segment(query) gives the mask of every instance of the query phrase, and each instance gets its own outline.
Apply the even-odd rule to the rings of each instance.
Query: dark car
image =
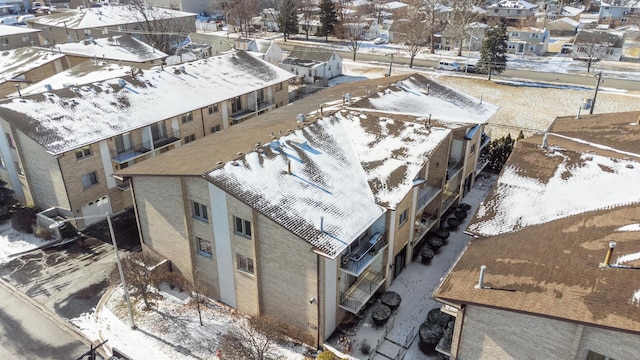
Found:
[[[473,64],[467,64],[465,67],[465,72],[470,73],[475,73],[476,71],[476,66]]]

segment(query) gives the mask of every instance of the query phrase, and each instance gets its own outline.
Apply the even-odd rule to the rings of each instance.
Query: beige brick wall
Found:
[[[152,248],[158,255],[171,260],[173,269],[190,278],[192,273],[192,261],[187,224],[186,213],[182,183],[178,177],[137,177],[132,180],[134,189],[136,207],[139,218],[140,229],[143,242],[143,250],[147,247]]]
[[[272,87],[273,101],[273,103],[279,107],[279,106],[283,106],[288,104],[289,100],[288,89],[288,81],[287,83],[286,81],[282,83],[282,90],[278,91],[277,90],[277,85]]]
[[[92,155],[81,159],[76,159],[75,150],[64,153],[58,159],[63,179],[68,193],[69,203],[72,209],[79,210],[82,206],[101,198],[108,193],[106,176],[100,154],[100,150],[97,144],[91,144]],[[82,182],[82,176],[96,171],[98,183],[85,189]]]
[[[413,196],[413,192],[411,191],[401,200],[396,209],[396,218],[394,226],[396,226],[392,257],[395,257],[409,241],[410,234],[413,229],[413,220],[415,217],[415,209],[412,208]],[[407,209],[407,220],[400,226],[400,219],[401,213]]]
[[[204,136],[202,112],[200,109],[192,111],[192,121],[185,123],[182,122],[182,116],[177,116],[177,118],[180,130],[180,135],[183,140],[183,145],[185,137],[194,134],[196,139],[198,139]]]
[[[212,133],[211,129],[215,126],[219,126],[220,130],[224,129],[223,119],[222,114],[222,103],[216,104],[218,109],[209,115],[209,108],[207,107],[198,110],[201,114],[203,120],[204,136],[209,135]],[[212,110],[214,105],[212,104]]]
[[[25,77],[26,84],[21,84],[21,87],[29,86],[33,83],[43,80],[57,73],[56,67],[62,71],[68,69],[70,65],[66,57],[64,57],[51,62],[47,63],[21,74]],[[5,82],[0,84],[0,96],[3,97],[16,91],[15,82]]]
[[[259,269],[259,284],[261,300],[261,310],[263,314],[275,317],[305,332],[310,339],[317,340],[318,319],[318,306],[322,305],[321,298],[318,292],[318,256],[311,251],[311,246],[261,214],[257,214],[256,219],[256,230],[258,235],[256,239],[258,258],[257,265]],[[317,301],[312,304],[309,300],[312,296]]]
[[[591,327],[584,327],[578,348],[574,358],[579,360],[586,359],[589,350],[616,360],[635,360],[640,358],[640,335],[635,334],[623,333],[606,329]]]
[[[42,209],[46,209],[53,206],[59,206],[66,209],[70,209],[70,205],[68,196],[58,162],[57,157],[46,152],[44,148],[20,132],[16,132],[16,141],[19,145],[24,171],[29,184],[30,196],[34,204]]]

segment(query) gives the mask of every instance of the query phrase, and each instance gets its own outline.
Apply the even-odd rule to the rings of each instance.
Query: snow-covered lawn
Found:
[[[10,260],[14,257],[36,249],[44,247],[52,244],[52,240],[45,240],[36,236],[33,234],[28,234],[17,231],[12,228],[10,220],[0,224],[0,264]]]

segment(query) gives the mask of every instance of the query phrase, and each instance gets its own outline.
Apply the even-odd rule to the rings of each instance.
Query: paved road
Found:
[[[88,347],[71,334],[61,329],[57,322],[44,315],[41,311],[25,300],[0,285],[0,359],[75,359],[87,351]]]
[[[595,77],[591,74],[582,73],[578,74],[566,73],[555,73],[513,69],[508,69],[498,76],[492,76],[492,79],[509,79],[513,78],[533,81],[538,82],[567,84],[591,87],[595,87],[596,83]],[[640,82],[635,80],[629,80],[607,78],[603,85],[608,88],[622,89],[632,91],[640,91]],[[357,53],[357,62],[377,62],[390,64],[390,56],[365,53]],[[423,59],[416,58],[414,61],[414,67],[418,70],[434,70],[437,64],[437,60]],[[278,41],[278,45],[286,51],[290,51],[295,46],[301,46],[311,49],[323,45],[319,44],[308,45],[300,42],[286,41],[288,42]],[[409,66],[409,58],[401,52],[399,56],[394,56],[393,61],[394,66],[400,64]],[[345,59],[352,60],[352,53],[348,51],[337,51]],[[473,74],[476,76],[486,78],[486,75],[480,74]]]

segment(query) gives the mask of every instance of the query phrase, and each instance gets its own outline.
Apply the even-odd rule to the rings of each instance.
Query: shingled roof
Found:
[[[639,266],[640,250],[640,153],[637,145],[640,141],[639,112],[631,112],[556,119],[546,135],[538,135],[519,141],[487,199],[479,208],[467,230],[476,236],[434,294],[437,299],[454,303],[487,306],[632,332],[640,333],[640,280],[636,271],[620,268],[599,268],[611,241],[617,241],[613,262],[625,266]],[[477,283],[481,264],[486,266],[485,289],[473,289]]]

